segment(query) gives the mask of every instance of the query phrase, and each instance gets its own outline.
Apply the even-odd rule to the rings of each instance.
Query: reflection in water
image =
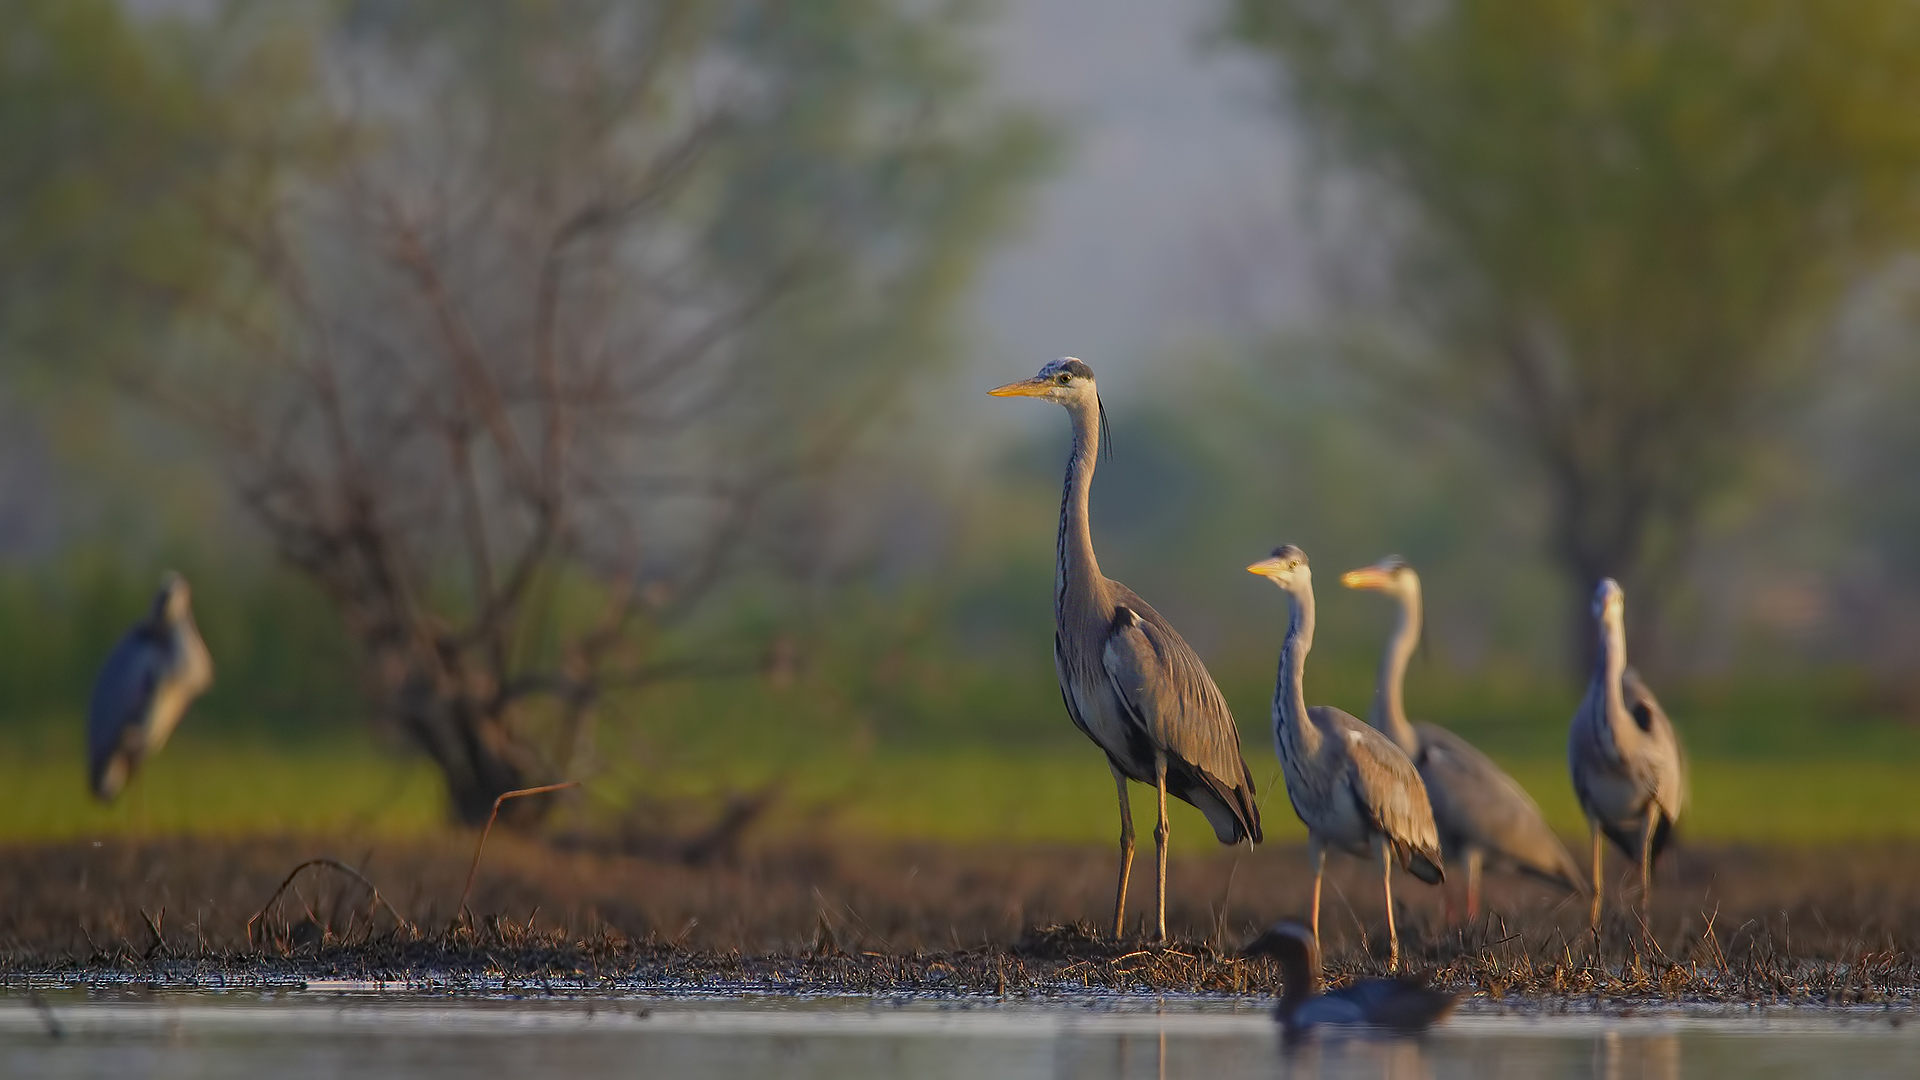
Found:
[[[1641,1036],[1623,1036],[1618,1028],[1608,1028],[1597,1042],[1595,1052],[1596,1065],[1595,1074],[1604,1080],[1677,1080],[1681,1075],[1680,1039],[1677,1033],[1670,1032]]]
[[[1120,1080],[1139,1076],[1152,1076],[1160,1080],[1167,1080],[1167,1037],[1164,1028],[1160,1028],[1152,1040],[1153,1051],[1151,1065],[1144,1060],[1146,1056],[1137,1051],[1144,1039],[1128,1033],[1117,1036],[1116,1068],[1112,1075]]]
[[[73,994],[40,1011],[20,997],[0,992],[0,1076],[170,1078],[387,1076],[418,1080],[575,1075],[703,1077],[763,1076],[864,1080],[882,1077],[998,1077],[1040,1080],[1143,1080],[1147,1078],[1385,1080],[1602,1080],[1732,1075],[1747,1080],[1806,1075],[1911,1076],[1920,1053],[1920,1026],[1888,1023],[1895,1014],[1755,1014],[1748,1020],[1695,1020],[1671,1014],[1645,1019],[1464,1016],[1416,1041],[1359,1037],[1314,1039],[1287,1052],[1266,1012],[1226,1002],[1147,1002],[1107,999],[1043,1005],[839,999],[516,1001],[409,1000],[383,996],[156,994],[104,1001]]]
[[[1380,1080],[1433,1080],[1434,1073],[1423,1045],[1412,1039],[1338,1038],[1304,1044],[1286,1052],[1286,1076],[1303,1080],[1329,1078],[1376,1078]]]

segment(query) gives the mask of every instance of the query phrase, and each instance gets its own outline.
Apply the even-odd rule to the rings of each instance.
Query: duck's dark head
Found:
[[[1281,966],[1283,981],[1283,994],[1276,1016],[1284,1022],[1298,1003],[1320,992],[1321,966],[1317,942],[1310,928],[1297,920],[1281,920],[1244,947],[1240,955],[1244,958],[1263,956],[1272,957]]]

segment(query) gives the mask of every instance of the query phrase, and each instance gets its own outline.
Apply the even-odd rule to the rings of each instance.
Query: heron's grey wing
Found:
[[[1636,724],[1648,737],[1652,748],[1644,763],[1655,800],[1669,821],[1677,822],[1686,800],[1686,762],[1683,748],[1667,714],[1636,671],[1630,667],[1623,673],[1621,689],[1624,704]]]
[[[1240,752],[1239,735],[1228,706],[1197,655],[1153,610],[1142,603],[1137,607],[1122,603],[1110,628],[1103,652],[1103,665],[1116,695],[1152,743],[1169,757],[1169,791],[1181,780],[1179,796],[1204,811],[1222,843],[1234,843],[1243,837],[1261,838],[1253,781]]]
[[[1445,877],[1440,867],[1442,857],[1437,830],[1425,785],[1411,760],[1385,735],[1342,710],[1322,705],[1309,708],[1309,715],[1324,731],[1342,740],[1346,753],[1346,782],[1355,801],[1368,814],[1375,829],[1387,839],[1408,869],[1430,883],[1437,883]]]
[[[1478,847],[1496,862],[1503,862],[1575,892],[1585,892],[1585,879],[1575,860],[1546,822],[1536,803],[1514,779],[1478,749],[1453,732],[1429,723],[1417,727],[1423,753],[1418,768],[1426,787],[1444,849],[1459,843]]]
[[[128,633],[111,652],[96,678],[89,707],[88,736],[90,775],[97,780],[110,757],[121,749],[130,732],[138,731],[151,709],[161,673],[157,646],[143,626]]]

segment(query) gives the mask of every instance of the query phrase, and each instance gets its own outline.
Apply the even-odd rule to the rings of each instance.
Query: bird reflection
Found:
[[[1425,1047],[1415,1040],[1357,1037],[1304,1043],[1288,1049],[1283,1056],[1284,1067],[1281,1075],[1290,1078],[1336,1078],[1358,1080],[1432,1080],[1434,1072]]]
[[[1157,1034],[1153,1047],[1154,1066],[1151,1071],[1143,1068],[1145,1054],[1135,1052],[1136,1042],[1133,1036],[1122,1034],[1118,1036],[1114,1061],[1114,1077],[1118,1080],[1126,1080],[1131,1077],[1154,1075],[1160,1080],[1167,1080],[1167,1042],[1165,1030],[1160,1030]]]
[[[1680,1075],[1680,1046],[1677,1034],[1669,1033],[1624,1037],[1616,1030],[1607,1030],[1597,1044],[1595,1050],[1595,1075],[1606,1080],[1676,1080]]]

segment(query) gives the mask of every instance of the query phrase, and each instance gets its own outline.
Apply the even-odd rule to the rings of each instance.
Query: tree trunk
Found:
[[[474,827],[486,824],[497,798],[507,792],[550,782],[541,764],[509,733],[504,719],[461,697],[451,697],[437,693],[432,680],[415,678],[397,696],[396,709],[407,738],[432,759],[444,777],[455,820]],[[502,803],[498,819],[503,823],[529,827],[543,819],[553,803],[546,797],[531,797]]]
[[[1598,629],[1591,604],[1598,581],[1611,576],[1625,591],[1630,661],[1641,671],[1658,671],[1664,606],[1681,561],[1665,548],[1650,556],[1647,539],[1648,514],[1637,510],[1640,501],[1628,496],[1611,500],[1575,500],[1564,489],[1556,491],[1552,557],[1559,566],[1566,589],[1566,647],[1570,673],[1583,686],[1590,678],[1599,646]],[[1665,522],[1670,530],[1682,532],[1687,522],[1676,519]],[[1616,512],[1608,514],[1601,506],[1608,505]]]

